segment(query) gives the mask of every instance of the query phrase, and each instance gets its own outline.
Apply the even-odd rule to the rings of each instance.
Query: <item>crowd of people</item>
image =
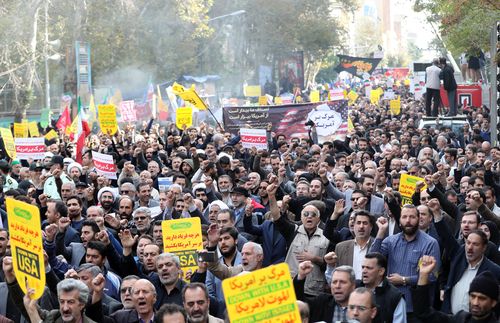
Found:
[[[402,95],[401,115],[392,117],[386,100],[375,106],[362,96],[349,109],[354,128],[345,140],[316,143],[310,138],[291,137],[269,131],[268,150],[243,149],[239,136],[206,124],[179,130],[172,124],[162,125],[154,119],[137,126],[126,126],[112,136],[103,133],[89,135],[81,163],[75,162],[76,148],[60,130],[60,138],[48,141],[44,160],[35,161],[2,159],[0,163],[2,179],[0,250],[2,265],[0,272],[0,322],[228,322],[222,287],[223,279],[284,262],[289,266],[303,322],[466,322],[498,322],[500,265],[500,206],[500,148],[490,144],[488,109],[479,106],[466,111],[469,123],[457,134],[447,127],[418,128],[418,123],[425,113],[425,103],[413,100],[404,87],[396,90]],[[39,207],[41,213],[47,286],[41,299],[31,300],[32,288],[24,295],[14,274],[9,244],[8,217],[5,210],[5,198],[13,198]],[[196,272],[183,270],[178,256],[163,251],[162,221],[189,217],[200,217],[205,252],[216,252],[217,261],[199,261]],[[110,179],[97,172],[92,155],[96,151],[112,155],[117,167],[117,180]],[[402,173],[420,177],[410,203],[403,206],[399,186]],[[171,176],[171,184],[164,186],[162,179]]]

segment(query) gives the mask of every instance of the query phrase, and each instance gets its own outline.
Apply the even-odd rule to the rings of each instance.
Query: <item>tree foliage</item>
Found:
[[[489,48],[489,41],[490,31],[493,24],[500,16],[500,2],[493,0],[415,0],[415,10],[419,11],[424,10],[430,13],[429,20],[439,24],[440,32],[447,47],[455,54],[462,52],[472,52],[476,48],[480,48],[484,49]]]

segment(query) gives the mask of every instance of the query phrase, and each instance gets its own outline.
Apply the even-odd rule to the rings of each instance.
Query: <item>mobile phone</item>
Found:
[[[206,252],[201,252],[197,253],[197,255],[198,261],[203,262],[215,262],[217,261],[217,257],[216,252],[212,251],[208,251]]]

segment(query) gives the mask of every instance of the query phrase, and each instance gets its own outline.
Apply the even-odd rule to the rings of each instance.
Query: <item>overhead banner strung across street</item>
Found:
[[[339,65],[336,66],[335,69],[338,72],[345,71],[350,73],[356,76],[361,77],[365,73],[371,74],[375,69],[381,60],[380,58],[371,58],[355,57],[343,55],[337,55],[340,61]]]
[[[307,138],[308,134],[308,127],[304,124],[309,120],[315,122],[319,143],[334,140],[344,140],[347,132],[348,107],[347,100],[340,100],[338,101],[333,101],[303,104],[295,104],[278,106],[224,107],[223,116],[225,129],[230,132],[236,134],[242,128],[265,129],[270,122],[272,125],[272,131],[278,133],[282,133],[289,137],[300,137]]]

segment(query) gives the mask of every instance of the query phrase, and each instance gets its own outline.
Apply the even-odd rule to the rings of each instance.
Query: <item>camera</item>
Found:
[[[315,124],[312,120],[308,120],[305,124],[305,126],[309,126],[310,127],[315,126]]]

